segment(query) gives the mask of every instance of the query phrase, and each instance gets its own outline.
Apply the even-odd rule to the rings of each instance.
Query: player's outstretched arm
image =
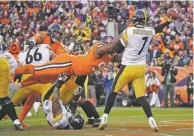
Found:
[[[107,45],[100,48],[97,48],[95,52],[97,58],[98,57],[99,58],[108,53],[109,54],[113,53],[115,51],[115,47],[120,45],[117,44],[120,44],[120,40],[123,35],[123,33],[120,34],[120,35],[113,40],[113,42]]]
[[[170,16],[169,20],[164,23],[159,25],[154,28],[156,34],[157,33],[162,32],[163,28],[169,25],[173,20],[172,20]]]
[[[122,55],[115,55],[112,60],[112,62],[122,63],[121,62]]]

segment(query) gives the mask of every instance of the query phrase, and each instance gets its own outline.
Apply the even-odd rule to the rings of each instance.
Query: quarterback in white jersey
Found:
[[[10,70],[12,70],[16,68],[17,68],[18,64],[17,66],[17,62],[13,55],[7,51],[7,45],[3,43],[0,43],[0,57],[5,58],[8,62],[10,66]]]
[[[117,53],[123,51],[122,57],[121,66],[112,86],[112,92],[110,93],[105,107],[104,114],[101,118],[101,122],[99,128],[101,130],[103,130],[107,124],[108,116],[109,113],[114,104],[115,99],[117,94],[119,93],[122,88],[130,82],[132,82],[137,100],[141,105],[148,119],[149,124],[150,126],[154,131],[158,133],[159,129],[153,117],[150,106],[146,99],[144,95],[145,89],[145,83],[146,61],[146,54],[148,50],[149,45],[152,38],[156,33],[161,32],[164,27],[170,24],[171,17],[167,22],[160,25],[154,28],[146,26],[149,18],[147,11],[143,9],[138,9],[140,10],[137,10],[133,17],[133,23],[134,25],[129,27],[122,33],[122,37],[120,40],[121,47],[120,45],[119,51],[116,51]]]
[[[146,64],[146,54],[148,50],[149,44],[152,39],[152,38],[155,34],[155,32],[154,28],[150,27],[146,27],[138,26],[138,25],[136,26],[128,27],[124,32],[124,34],[121,40],[122,45],[125,47],[124,51],[122,55],[122,60],[121,64],[124,65],[137,65]]]

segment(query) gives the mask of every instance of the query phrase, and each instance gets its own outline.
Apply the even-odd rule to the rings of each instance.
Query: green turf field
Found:
[[[24,121],[33,127],[28,128],[24,128],[24,132],[17,132],[13,130],[13,125],[10,119],[2,120],[0,122],[0,136],[65,136],[121,136],[153,136],[151,135],[160,136],[193,136],[193,108],[180,108],[168,109],[158,108],[153,109],[153,113],[156,120],[160,128],[160,132],[156,133],[152,132],[152,131],[149,127],[147,119],[143,111],[140,107],[125,107],[127,108],[119,107],[114,107],[109,117],[108,123],[108,127],[103,131],[98,130],[97,128],[93,128],[89,125],[85,125],[82,130],[52,130],[47,123],[43,112],[41,108],[40,112],[35,116],[29,117]],[[97,108],[101,116],[102,115],[104,107]],[[77,109],[85,116],[85,115],[81,109]],[[20,110],[20,108],[16,108],[18,113]],[[32,113],[34,113],[32,109]]]

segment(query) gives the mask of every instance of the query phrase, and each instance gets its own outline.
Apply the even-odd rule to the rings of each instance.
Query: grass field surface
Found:
[[[25,122],[32,127],[24,128],[24,132],[18,132],[13,129],[13,125],[10,119],[5,119],[0,121],[0,136],[193,136],[193,108],[172,108],[167,109],[159,108],[153,108],[153,113],[158,125],[160,129],[160,132],[154,133],[149,126],[148,121],[141,107],[114,107],[111,112],[109,116],[108,122],[108,126],[105,130],[101,131],[96,128],[93,128],[89,125],[84,125],[84,128],[81,130],[53,130],[47,123],[42,109],[40,109],[38,115],[26,118]],[[104,107],[97,108],[101,116],[103,112]],[[78,107],[78,111],[84,115],[86,121],[88,121],[83,111]],[[16,108],[19,114],[20,108]],[[33,110],[30,111],[34,114]]]

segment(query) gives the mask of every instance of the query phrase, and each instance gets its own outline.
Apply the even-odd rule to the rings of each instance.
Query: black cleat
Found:
[[[101,122],[101,118],[97,118],[99,119],[95,119],[94,124],[93,122],[92,127],[99,127]]]
[[[23,131],[22,125],[20,124],[16,124],[18,125],[14,124],[15,130],[18,131]]]
[[[87,122],[86,123],[86,124],[93,125],[95,123],[95,119],[93,118],[89,118]]]

